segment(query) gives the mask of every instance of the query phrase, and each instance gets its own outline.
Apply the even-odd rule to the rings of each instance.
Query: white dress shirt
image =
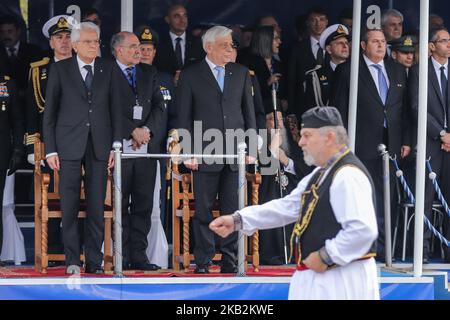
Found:
[[[384,60],[379,61],[381,62],[376,63],[372,61],[364,54],[363,53],[363,57],[367,65],[375,84],[378,92],[380,94],[379,84],[378,79],[378,72],[377,68],[372,65],[377,64],[382,66],[382,71],[384,75],[389,89],[390,84],[388,75],[387,74],[384,62]]]
[[[216,80],[218,79],[218,70],[214,69],[219,66],[217,65],[215,64],[206,56],[205,59],[213,74]],[[221,67],[225,68],[225,66],[220,66]]]
[[[92,69],[92,72],[94,76],[94,71],[95,59],[89,64],[86,63],[81,60],[77,54],[77,61],[81,75],[83,79],[84,82],[88,72],[84,67],[86,65],[91,65]]]

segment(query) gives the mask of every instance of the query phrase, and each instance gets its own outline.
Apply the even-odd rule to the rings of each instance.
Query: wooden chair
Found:
[[[60,206],[59,183],[59,176],[58,171],[54,170],[52,180],[49,173],[41,171],[41,160],[45,160],[44,144],[40,140],[39,135],[34,145],[35,166],[34,175],[35,220],[35,271],[47,274],[48,261],[65,261],[65,256],[63,253],[57,254],[48,254],[48,219],[61,218],[62,214]],[[112,195],[112,188],[111,179],[108,178],[107,188],[105,201],[104,222],[104,271],[112,271],[113,261],[111,238],[112,222],[113,218]],[[80,211],[77,218],[86,218],[86,206],[84,192],[84,187],[82,184],[80,198]],[[51,185],[54,190],[48,190]],[[83,253],[80,258],[84,261]]]
[[[172,195],[173,238],[173,256],[172,258],[174,270],[180,270],[182,264],[185,271],[188,271],[190,262],[194,260],[194,255],[190,253],[190,234],[189,221],[193,218],[195,211],[195,205],[191,173],[180,173],[177,163],[172,163],[172,179],[171,183]],[[245,270],[248,266],[248,262],[252,263],[255,271],[259,270],[259,235],[256,231],[250,238],[245,237],[245,249],[246,255]],[[252,174],[246,173],[247,181],[252,185],[251,200],[251,204],[258,204],[258,195],[259,186],[261,182],[261,178],[260,174]],[[215,202],[212,213],[214,218],[219,217],[218,203]],[[221,254],[216,253],[212,260],[216,261],[221,261]]]

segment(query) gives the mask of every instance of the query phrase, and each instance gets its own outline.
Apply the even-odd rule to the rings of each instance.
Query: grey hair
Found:
[[[202,37],[203,48],[206,53],[206,44],[209,43],[214,43],[218,38],[222,38],[228,36],[232,34],[232,30],[226,27],[222,26],[215,26],[211,28],[207,30],[207,31]]]
[[[117,58],[116,53],[116,48],[120,46],[123,42],[124,41],[126,36],[129,35],[134,35],[134,33],[126,31],[122,31],[117,33],[112,36],[110,44],[111,52],[114,57]]]
[[[78,42],[80,38],[80,34],[82,30],[91,29],[96,31],[99,40],[100,38],[100,31],[99,27],[95,24],[91,22],[81,22],[81,23],[76,26],[76,27],[72,29],[71,36],[71,42],[73,43]]]
[[[383,27],[386,23],[389,17],[399,17],[401,20],[402,23],[404,21],[404,17],[402,13],[399,11],[395,9],[389,9],[385,11],[384,11],[381,18],[381,24]]]
[[[319,132],[321,135],[325,135],[330,131],[334,132],[336,136],[336,144],[341,145],[343,144],[347,146],[349,141],[346,129],[342,126],[326,126],[324,127],[319,128]]]

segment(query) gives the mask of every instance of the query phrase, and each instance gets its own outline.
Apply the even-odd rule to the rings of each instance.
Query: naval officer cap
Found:
[[[51,36],[61,32],[68,32],[70,33],[73,27],[76,26],[76,21],[73,17],[66,15],[59,15],[49,19],[44,25],[42,29],[43,34],[46,38],[50,38]]]
[[[301,128],[319,128],[329,126],[343,126],[343,122],[340,114],[336,107],[329,106],[327,107],[315,107],[306,111],[302,116]]]
[[[319,42],[320,47],[323,49],[331,42],[342,37],[346,37],[349,41],[349,33],[347,27],[341,24],[335,24],[331,26],[330,26],[323,31],[320,37]]]

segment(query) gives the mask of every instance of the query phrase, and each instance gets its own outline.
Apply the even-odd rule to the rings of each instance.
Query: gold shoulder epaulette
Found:
[[[11,79],[10,76],[6,75],[4,75],[4,80],[8,81],[9,80]]]
[[[250,77],[251,76],[255,76],[255,72],[253,70],[249,70]]]
[[[48,57],[44,57],[43,59],[35,62],[30,63],[30,67],[33,68],[42,66],[48,64],[50,62],[50,58]]]

